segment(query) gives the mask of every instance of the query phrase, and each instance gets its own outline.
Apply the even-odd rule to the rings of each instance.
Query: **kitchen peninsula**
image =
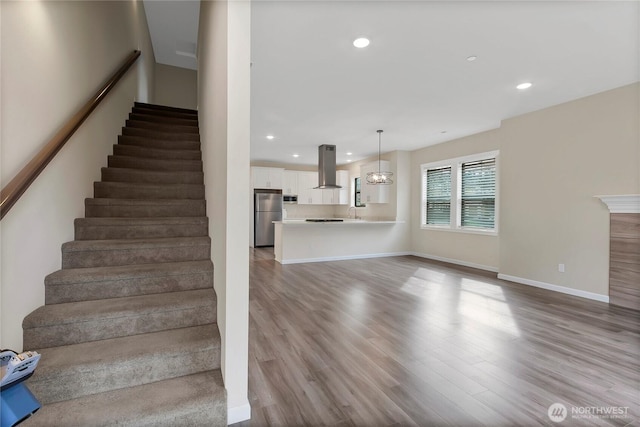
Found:
[[[280,221],[274,221],[275,227],[275,240],[274,251],[276,261],[282,264],[302,263],[378,257],[400,255],[407,255],[402,250],[405,246],[396,227],[401,227],[405,225],[404,221],[378,221],[328,218],[330,219],[292,219]]]

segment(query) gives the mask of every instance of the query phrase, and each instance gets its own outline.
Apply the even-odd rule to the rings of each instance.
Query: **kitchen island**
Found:
[[[401,238],[407,234],[402,232],[397,228],[406,226],[405,221],[378,221],[328,218],[311,220],[299,219],[291,219],[280,221],[274,221],[275,227],[275,233],[274,252],[276,261],[283,264],[330,261],[363,258],[405,255],[408,243]]]

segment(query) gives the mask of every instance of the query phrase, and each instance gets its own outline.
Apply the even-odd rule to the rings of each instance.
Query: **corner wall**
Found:
[[[194,70],[167,65],[166,64],[155,64],[155,102],[162,105],[191,109],[197,109],[198,100],[197,77],[197,72]]]
[[[73,219],[84,215],[84,198],[93,196],[92,182],[100,179],[100,168],[106,164],[106,160],[135,99],[147,102],[153,93],[153,76],[148,72],[155,63],[142,2],[47,2],[0,2],[2,62],[1,66],[0,147],[1,179],[4,186],[29,161],[48,140],[98,89],[134,49],[141,49],[143,53],[134,66],[79,129],[0,223],[1,243],[0,263],[1,347],[22,350],[22,321],[25,316],[44,303],[44,276],[61,268],[61,244],[73,239]]]
[[[198,43],[198,100],[200,131],[203,154],[209,232],[212,239],[212,260],[214,264],[214,287],[216,291],[218,324],[222,341],[221,367],[227,392],[228,424],[249,419],[251,411],[248,396],[249,251],[247,244],[249,239],[250,181],[250,30],[251,2],[201,1]]]
[[[608,301],[609,211],[594,195],[640,194],[640,84],[636,83],[506,120],[497,129],[417,150],[411,153],[412,213],[412,251],[426,256],[499,272],[501,278],[603,301]],[[493,236],[420,229],[420,164],[500,149],[499,170],[499,235]],[[558,272],[558,264],[565,264],[565,273]]]
[[[607,208],[595,195],[640,194],[640,84],[636,83],[503,121],[500,131],[501,136],[500,273],[504,278],[519,278],[577,290],[590,297],[608,299],[609,225],[609,213]],[[565,263],[566,272],[560,273],[557,266]]]
[[[447,261],[452,261],[465,265],[482,268],[493,271],[498,271],[499,263],[499,237],[440,230],[426,229],[421,228],[421,165],[427,163],[500,149],[501,141],[500,129],[477,134],[467,137],[427,147],[411,153],[411,181],[412,185],[411,194],[411,246],[414,253],[425,257]]]

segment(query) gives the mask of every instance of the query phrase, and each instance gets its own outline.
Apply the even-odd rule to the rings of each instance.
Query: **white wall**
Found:
[[[61,267],[61,244],[73,239],[73,218],[84,216],[83,199],[92,196],[92,182],[99,179],[100,167],[104,165],[136,96],[142,93],[151,94],[153,77],[147,73],[154,61],[149,35],[146,29],[142,2],[44,2],[1,2],[1,38],[2,42],[0,151],[2,184],[6,184],[68,119],[89,99],[134,49],[144,49],[144,56],[107,97],[61,151],[1,222],[1,347],[22,350],[22,320],[30,312],[44,303],[44,276]]]
[[[250,125],[250,2],[236,2],[202,1],[201,5],[199,30],[198,99],[200,127],[204,166],[207,205],[212,243],[212,258],[214,265],[214,286],[217,294],[218,324],[222,340],[222,371],[227,391],[228,415],[229,424],[250,418],[250,407],[248,399],[248,314],[249,292],[249,253],[247,248],[250,201],[249,133]]]
[[[436,259],[451,260],[464,264],[497,271],[499,266],[499,236],[490,236],[421,228],[421,173],[420,166],[423,164],[467,155],[486,152],[499,149],[501,144],[499,130],[492,130],[464,138],[424,148],[411,153],[411,181],[413,185],[411,192],[411,246],[413,252]]]
[[[412,198],[412,251],[429,256],[498,271],[503,278],[602,300],[608,295],[609,215],[606,206],[592,196],[612,194],[640,194],[640,84],[633,84],[503,121],[500,128],[411,152]],[[420,164],[500,149],[499,174],[500,217],[498,236],[493,236],[420,229]],[[565,264],[565,273],[558,272],[559,263]]]
[[[159,63],[155,65],[155,102],[161,105],[166,105],[183,108],[193,109],[197,109],[197,72],[194,70],[167,65]]]
[[[587,97],[504,121],[501,128],[501,171],[500,274],[568,288],[599,295],[608,295],[609,225],[609,213],[607,207],[592,196],[611,194],[640,194],[640,84],[634,84]],[[558,271],[558,263],[565,263],[565,274]]]

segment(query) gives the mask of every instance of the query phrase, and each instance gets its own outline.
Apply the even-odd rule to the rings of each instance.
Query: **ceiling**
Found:
[[[381,151],[412,150],[499,127],[502,120],[634,82],[640,80],[639,2],[614,1],[497,1],[493,2],[475,1],[253,1],[252,6],[251,160],[307,165],[317,163],[317,146],[325,143],[337,145],[338,164],[376,154],[378,141],[377,129],[384,129]],[[362,35],[372,41],[366,49],[356,49],[351,42]],[[527,81],[534,83],[530,89],[518,90],[515,85]],[[478,56],[474,62],[466,61],[470,55]],[[157,61],[163,61],[156,51]]]
[[[196,54],[198,31],[200,1],[188,0],[173,0],[169,1],[155,0],[143,0],[146,15],[155,57],[157,63],[195,70],[197,69],[197,63]]]

